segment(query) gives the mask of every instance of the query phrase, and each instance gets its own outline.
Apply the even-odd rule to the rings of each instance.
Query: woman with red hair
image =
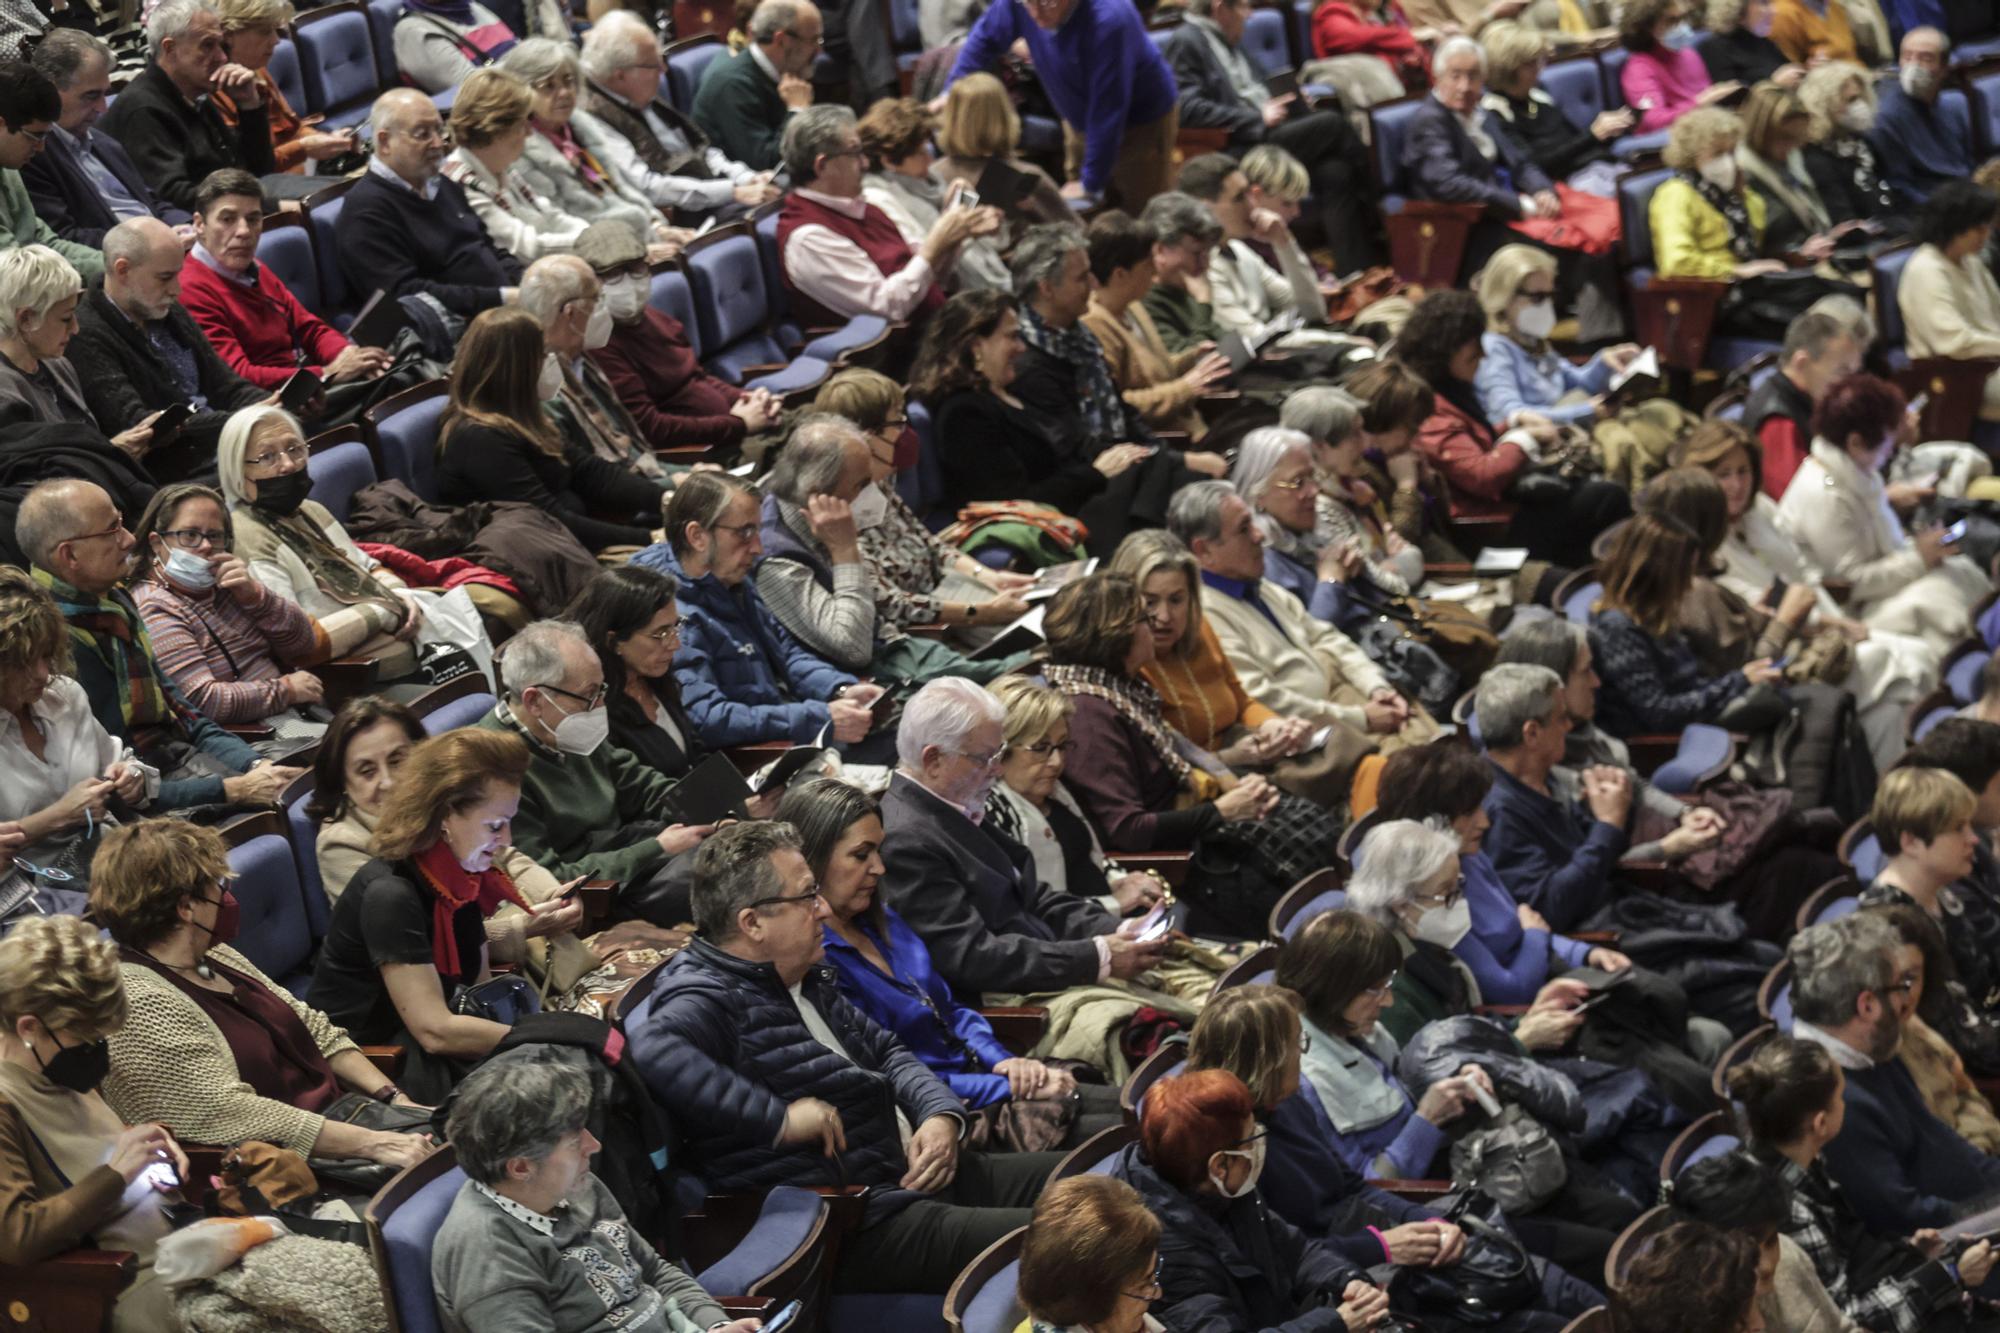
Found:
[[[1910,534],[1887,502],[1883,469],[1910,432],[1905,400],[1899,388],[1875,376],[1860,373],[1835,383],[1815,410],[1810,455],[1794,475],[1778,507],[1779,521],[1826,577],[1850,581],[1853,590],[1844,610],[1876,631],[1919,636],[1940,656],[1969,634],[1971,608],[1992,589],[1991,581],[1942,527],[1932,526]]]
[[[1211,1068],[1160,1080],[1147,1092],[1140,1114],[1140,1142],[1123,1149],[1110,1174],[1131,1184],[1160,1224],[1157,1315],[1171,1328],[1260,1330],[1264,1333],[1335,1333],[1375,1328],[1389,1312],[1388,1293],[1370,1283],[1364,1271],[1321,1241],[1309,1239],[1265,1207],[1256,1190],[1264,1163],[1266,1131],[1255,1121],[1253,1095],[1235,1073]]]

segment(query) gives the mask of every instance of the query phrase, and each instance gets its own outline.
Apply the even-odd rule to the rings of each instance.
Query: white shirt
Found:
[[[794,286],[828,310],[845,317],[871,313],[891,320],[905,320],[922,304],[936,276],[929,261],[917,251],[898,273],[884,275],[857,243],[823,225],[808,223],[793,229],[787,237],[780,260]],[[797,195],[859,221],[870,205],[861,198],[837,197],[801,187]]]
[[[1870,1056],[1829,1033],[1795,1017],[1791,1034],[1799,1040],[1810,1041],[1820,1045],[1826,1050],[1836,1064],[1845,1070],[1866,1070],[1875,1067],[1877,1062]]]
[[[409,192],[417,194],[428,201],[435,199],[439,188],[439,177],[435,174],[428,178],[421,189],[412,185],[403,177],[391,168],[379,157],[372,157],[367,168],[371,173],[384,180]]]
[[[702,152],[702,161],[715,178],[707,179],[652,171],[628,138],[611,131],[595,149],[613,172],[661,207],[700,212],[721,208],[733,202],[735,186],[755,178],[756,171],[729,158],[722,150],[711,145]],[[608,90],[600,89],[606,97],[641,116],[656,139],[671,151],[689,151],[691,146],[683,134],[659,116],[651,107],[636,107]]]
[[[53,676],[41,697],[28,709],[44,735],[44,757],[38,759],[28,748],[15,715],[0,711],[0,819],[17,820],[40,811],[60,800],[76,783],[99,776],[124,753],[124,746],[96,720],[83,687],[69,676]]]

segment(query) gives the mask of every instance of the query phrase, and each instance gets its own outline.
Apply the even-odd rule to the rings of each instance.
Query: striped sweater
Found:
[[[190,594],[156,577],[136,583],[132,592],[150,634],[158,664],[196,709],[224,724],[255,722],[286,709],[290,703],[281,679],[290,664],[324,660],[328,655],[322,628],[294,602],[255,583],[256,600],[246,607],[230,595]]]

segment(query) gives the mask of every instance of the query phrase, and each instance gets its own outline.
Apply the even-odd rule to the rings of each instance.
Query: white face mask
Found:
[[[1671,27],[1663,39],[1663,43],[1670,46],[1679,47],[1686,45],[1693,38],[1693,30],[1691,24],[1685,20],[1681,20]]]
[[[1699,164],[1698,171],[1703,178],[1717,188],[1727,191],[1735,189],[1738,178],[1738,164],[1732,154],[1723,154]]]
[[[1839,118],[1842,127],[1856,134],[1864,134],[1871,130],[1875,123],[1875,110],[1865,99],[1857,98],[1843,108]]]
[[[1469,901],[1462,894],[1449,906],[1427,908],[1415,924],[1412,932],[1415,938],[1448,949],[1452,948],[1469,933],[1471,926]]]
[[[1774,24],[1774,9],[1767,8],[1760,19],[1749,24],[1748,28],[1755,35],[1761,38],[1768,38]]]
[[[614,321],[623,322],[635,318],[643,310],[649,291],[649,282],[635,275],[621,277],[605,284],[603,291],[602,306]]]
[[[1244,1197],[1254,1190],[1265,1166],[1266,1152],[1266,1139],[1261,1132],[1248,1149],[1232,1149],[1220,1155],[1245,1157],[1250,1163],[1249,1172],[1236,1190],[1229,1190],[1223,1178],[1210,1171],[1210,1179],[1223,1197],[1232,1199]]]
[[[1514,320],[1517,331],[1530,338],[1539,340],[1547,338],[1555,326],[1556,318],[1552,299],[1544,299],[1531,302],[1521,309]]]
[[[867,530],[878,526],[886,519],[888,511],[887,498],[878,486],[872,483],[864,487],[851,504],[852,516],[857,530]]]
[[[558,359],[553,352],[546,354],[537,382],[536,393],[538,399],[545,401],[557,397],[564,385],[563,369]]]
[[[1926,98],[1937,87],[1938,75],[1927,68],[1912,64],[1905,64],[1899,67],[1899,83],[1905,94],[1915,98]]]
[[[206,589],[214,585],[216,577],[213,569],[207,560],[191,552],[175,547],[169,547],[163,566],[165,573],[175,582],[184,587],[195,590]]]
[[[589,316],[584,335],[585,350],[596,350],[605,346],[610,339],[613,329],[613,314],[604,301],[600,300]]]
[[[595,752],[608,737],[609,723],[608,708],[599,707],[591,709],[565,713],[552,729],[554,744],[560,751],[586,757]]]

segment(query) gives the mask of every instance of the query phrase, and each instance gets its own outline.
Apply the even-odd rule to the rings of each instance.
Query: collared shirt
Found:
[[[554,1217],[539,1213],[518,1202],[500,1194],[482,1182],[473,1182],[473,1188],[492,1202],[503,1212],[545,1237],[553,1237],[556,1224]],[[558,1204],[559,1210],[567,1204]]]
[[[1791,1035],[1800,1040],[1811,1041],[1821,1045],[1843,1070],[1866,1070],[1874,1068],[1877,1063],[1875,1059],[1839,1038],[1795,1016]]]
[[[624,136],[609,133],[599,151],[612,170],[659,206],[694,211],[709,211],[733,203],[735,186],[755,179],[757,172],[710,144],[700,156],[712,179],[656,172],[641,158],[636,148]],[[600,86],[596,89],[608,100],[641,117],[661,146],[674,155],[693,151],[688,139],[649,105],[639,106]]]
[[[197,411],[207,410],[208,402],[200,387],[199,364],[193,350],[174,337],[170,323],[167,319],[140,321],[113,301],[107,303],[137,329],[154,353],[167,368],[176,385],[183,393],[187,402]]]
[[[749,55],[758,66],[774,84],[781,82],[781,75],[769,57],[759,44],[752,42],[746,48]],[[794,114],[801,108],[788,108],[788,114]]]
[[[417,195],[428,201],[435,200],[438,192],[440,176],[435,173],[429,177],[421,188],[412,185],[378,156],[371,159],[367,168],[371,173],[392,184]]]
[[[54,133],[62,149],[74,155],[109,210],[120,220],[151,216],[151,211],[131,193],[124,183],[90,150],[92,131],[87,129],[80,137],[58,126],[54,126]]]
[[[253,288],[257,285],[257,268],[254,260],[240,273],[226,268],[202,243],[197,242],[190,251],[192,257],[224,278],[244,287]]]
[[[1261,579],[1239,580],[1203,569],[1200,576],[1204,584],[1233,599],[1245,602],[1254,607],[1283,634],[1284,627],[1258,594]]]
[[[907,319],[922,305],[937,277],[929,261],[917,250],[898,272],[885,275],[856,242],[820,224],[804,223],[791,232],[784,253],[784,266],[794,286],[833,312],[847,318],[870,312],[892,320]],[[795,194],[859,222],[870,206],[862,197],[839,197],[800,187]]]
[[[1855,1290],[1849,1270],[1849,1256],[1836,1234],[1857,1229],[1859,1224],[1841,1202],[1839,1188],[1816,1161],[1809,1170],[1782,1156],[1759,1148],[1758,1154],[1771,1162],[1790,1189],[1790,1213],[1782,1231],[1806,1253],[1830,1300],[1850,1319],[1867,1329],[1914,1333],[1925,1327],[1932,1310],[1919,1296],[1919,1284],[1914,1280],[1915,1262],[1903,1276],[1884,1277],[1866,1290]]]

